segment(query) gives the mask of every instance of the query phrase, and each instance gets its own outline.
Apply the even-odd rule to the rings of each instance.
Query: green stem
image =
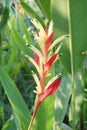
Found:
[[[32,125],[37,112],[39,105],[40,105],[38,101],[36,105],[36,106],[31,119],[30,123],[28,127],[28,130],[31,130]]]
[[[72,35],[71,24],[71,20],[70,7],[70,0],[68,0],[68,17],[69,27],[70,39],[69,37],[70,51],[70,55],[71,65],[71,69],[72,83],[72,126],[73,130],[75,130],[75,84],[74,77],[75,79],[74,68],[73,56],[73,52],[72,39]]]
[[[72,87],[72,124],[73,130],[75,130],[75,85],[73,80]]]

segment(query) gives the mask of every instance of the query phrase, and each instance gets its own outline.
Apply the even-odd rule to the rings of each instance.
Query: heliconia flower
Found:
[[[38,98],[35,109],[33,113],[32,117],[28,130],[30,130],[34,119],[38,109],[41,103],[50,95],[54,94],[59,86],[61,82],[61,78],[57,77],[59,76],[52,77],[54,78],[50,80],[47,84],[47,86],[45,82],[47,75],[48,73],[49,75],[49,71],[54,63],[59,57],[58,52],[61,46],[58,46],[60,47],[56,49],[54,54],[50,53],[50,52],[58,42],[60,42],[65,39],[66,36],[67,38],[67,35],[65,35],[59,38],[52,43],[54,34],[53,29],[53,23],[52,21],[50,22],[48,27],[44,29],[40,23],[36,20],[34,20],[36,19],[32,20],[32,22],[38,31],[38,34],[34,34],[35,39],[36,39],[39,46],[39,49],[32,45],[31,44],[30,48],[34,53],[34,59],[30,57],[27,58],[34,64],[34,65],[39,75],[38,77],[37,74],[33,73],[33,77],[34,77],[36,83],[36,87],[34,91],[37,95]]]
[[[48,96],[54,94],[57,89],[59,86],[61,82],[61,78],[57,78],[46,88],[38,95],[38,99],[35,110],[34,110],[31,122],[30,123],[28,130],[30,130],[31,126],[35,116],[40,105]]]

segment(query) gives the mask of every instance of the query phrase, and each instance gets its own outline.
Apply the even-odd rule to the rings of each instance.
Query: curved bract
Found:
[[[34,119],[38,109],[41,103],[50,95],[54,94],[59,86],[61,82],[61,78],[57,76],[52,79],[54,80],[50,80],[49,84],[46,86],[45,82],[46,80],[47,75],[48,75],[51,68],[52,68],[53,64],[59,57],[57,53],[52,54],[52,52],[51,52],[53,48],[57,43],[57,41],[53,43],[55,43],[52,47],[53,34],[54,36],[53,27],[53,22],[51,21],[48,28],[44,29],[40,23],[35,19],[33,20],[32,21],[33,25],[35,26],[37,30],[39,30],[34,36],[38,43],[39,49],[33,46],[33,45],[29,47],[34,51],[34,59],[28,56],[28,59],[33,63],[37,70],[39,75],[39,76],[38,78],[37,74],[33,74],[33,76],[36,82],[37,87],[36,88],[34,91],[37,95],[38,97],[35,109],[33,113],[32,117],[28,130],[30,130]],[[49,50],[49,49],[51,45],[51,50]],[[61,40],[62,39],[58,40],[61,41]],[[63,38],[62,41],[64,38],[63,36]]]

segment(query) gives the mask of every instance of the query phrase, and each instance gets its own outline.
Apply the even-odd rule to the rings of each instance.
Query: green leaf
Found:
[[[74,1],[76,0],[67,0],[63,1],[59,0],[52,0],[52,16],[54,23],[54,30],[56,38],[59,37],[56,35],[61,35],[69,33],[70,35],[69,43],[68,40],[66,40],[63,45],[61,51],[63,53],[62,60],[63,64],[69,73],[71,71],[71,67],[72,65],[73,67],[74,72],[76,72],[81,66],[83,62],[84,58],[84,55],[83,57],[82,52],[87,50],[87,40],[86,36],[87,32],[86,28],[87,26],[87,15],[85,13],[87,9],[87,5],[86,7],[87,2],[86,0],[82,1],[80,0]],[[71,62],[71,66],[70,65]]]
[[[3,0],[2,3],[3,7],[5,7],[10,8],[10,7],[12,0],[8,0],[7,2],[7,0]]]
[[[52,95],[50,96],[43,102],[42,103],[39,108],[37,114],[35,118],[35,121],[34,122],[31,130],[52,130],[53,128],[54,115],[53,117],[54,113],[54,95]]]
[[[2,129],[0,130],[17,130],[14,120],[15,119],[9,119],[4,125]]]
[[[12,32],[12,37],[13,37],[16,44],[20,49],[21,50],[27,55],[31,56],[32,58],[32,54],[33,55],[31,51],[28,47],[27,45],[26,47],[26,44],[24,40],[23,41],[23,37],[22,39],[20,35],[17,31],[17,30],[12,28],[11,30]]]
[[[2,69],[1,65],[0,68],[0,80],[5,91],[11,105],[16,114],[18,120],[19,126],[20,124],[20,129],[23,130],[27,130],[30,119],[30,114],[28,109],[23,99],[16,86],[12,80],[9,76],[4,69]]]
[[[9,16],[9,12],[10,12],[8,8],[5,7],[3,13],[1,21],[1,26],[3,30],[3,27],[7,24]]]
[[[62,123],[62,126],[63,130],[72,130],[69,126],[64,123]]]
[[[10,8],[12,0],[7,0],[9,1],[5,0],[3,1],[2,2],[3,10],[1,10],[2,14],[1,21],[1,27],[3,28],[7,23],[9,18]],[[1,8],[1,7],[0,6],[0,8]]]
[[[75,124],[79,123],[77,122],[80,121],[80,118],[82,110],[83,99],[84,85],[83,81],[82,74],[83,73],[80,72],[76,73],[75,78]],[[72,107],[71,108],[72,104],[72,101],[71,104],[69,114],[69,120],[71,123],[73,119],[72,114],[72,109],[71,111]]]
[[[45,15],[50,22],[51,19],[51,0],[35,0],[35,1],[41,10],[44,15]]]
[[[30,32],[29,32],[27,27],[25,23],[24,22],[23,17],[22,19],[21,15],[19,20],[21,21],[19,21],[21,25],[22,29],[23,28],[25,36],[27,40],[28,44],[32,44],[33,42],[30,35]]]
[[[55,105],[55,124],[58,124],[56,125],[58,126],[55,125],[55,129],[56,127],[61,128],[61,127],[64,117],[65,116],[68,105],[69,99],[70,99],[71,89],[71,80],[69,76],[67,75],[68,76],[63,76],[62,81],[58,89],[56,94]]]
[[[69,17],[68,15],[69,21],[69,32],[71,36],[70,39],[70,48],[72,55],[71,53],[71,58],[73,59],[71,59],[73,63],[70,63],[74,65],[73,66],[74,72],[76,72],[80,66],[81,66],[84,59],[84,55],[83,57],[82,52],[85,50],[87,50],[87,40],[86,36],[87,32],[85,29],[87,26],[86,21],[87,23],[87,18],[86,14],[85,16],[84,13],[87,9],[86,5],[87,3],[87,1],[85,0],[84,2],[82,1],[77,1],[79,0],[75,1],[70,0],[68,2],[69,9],[68,11],[69,15],[68,13]],[[84,31],[84,35],[83,33]],[[74,3],[75,2],[75,5]]]
[[[17,47],[14,45],[13,45],[10,50],[11,50],[11,55],[8,61],[8,63],[6,67],[7,72],[10,72],[12,68],[12,66],[14,63],[15,59],[17,56]]]
[[[84,96],[83,109],[83,114],[84,126],[86,126],[87,129],[87,113],[86,115],[87,111],[87,57],[86,57],[85,61],[84,65],[85,63],[84,68],[83,78],[84,82]]]
[[[61,1],[63,0],[54,0],[56,1],[52,0],[51,5],[52,10],[51,14],[52,12],[52,17],[54,24],[54,29],[55,39],[56,39],[61,36],[68,34],[69,34],[68,24],[68,20],[67,5],[67,0]],[[61,60],[66,70],[69,72],[71,71],[70,64],[70,57],[69,44],[68,39],[67,39],[63,41],[63,44],[61,48],[59,53],[62,53],[63,55],[61,58]]]
[[[4,112],[3,107],[3,103],[0,99],[0,129],[1,127],[4,122]]]
[[[80,111],[76,112],[78,102],[77,104],[75,103],[77,98],[75,92],[76,94],[75,89],[77,88],[82,89],[83,86],[78,84],[79,83],[75,81],[77,80],[76,79],[75,75],[78,70],[82,67],[85,55],[83,55],[83,52],[86,52],[87,48],[87,37],[86,39],[87,30],[85,29],[87,26],[87,15],[85,13],[87,9],[87,5],[86,7],[87,2],[86,0],[82,1],[76,0],[78,1],[72,0],[67,0],[63,1],[59,0],[55,0],[55,2],[52,0],[52,14],[54,21],[55,30],[56,34],[55,34],[57,38],[57,34],[62,35],[64,33],[66,34],[68,31],[70,35],[69,42],[68,40],[64,41],[64,43],[62,47],[60,53],[61,51],[63,55],[61,59],[64,66],[67,70],[70,74],[71,72],[72,80],[72,102],[71,100],[72,106],[72,118],[73,118],[72,122],[73,130],[75,130],[75,123],[77,122],[77,118],[79,114],[79,112]],[[81,108],[79,108],[81,104],[79,104],[78,106],[78,110],[79,109]],[[82,94],[82,90],[80,94],[81,96]],[[62,4],[63,6],[65,8],[62,8]],[[78,101],[80,98],[79,96]],[[78,87],[80,86],[81,88]],[[78,92],[80,91],[79,89]],[[76,77],[78,78],[78,76]],[[81,83],[80,81],[79,82]]]
[[[41,17],[29,6],[30,5],[26,3],[22,0],[20,0],[21,5],[26,12],[28,13],[31,18],[35,18],[39,20],[42,25],[45,26],[45,25]]]

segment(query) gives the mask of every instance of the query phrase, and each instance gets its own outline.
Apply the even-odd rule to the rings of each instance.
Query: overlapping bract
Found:
[[[35,19],[33,20],[32,21],[32,22],[36,28],[38,30],[39,30],[37,34],[34,34],[35,39],[36,39],[39,46],[39,49],[33,46],[29,47],[34,51],[34,59],[30,57],[29,56],[29,60],[33,63],[37,70],[39,75],[39,77],[34,73],[33,72],[33,76],[36,82],[37,87],[36,88],[34,91],[38,96],[38,98],[35,110],[33,114],[32,119],[30,123],[29,129],[27,130],[30,130],[31,126],[37,111],[39,106],[49,95],[54,94],[61,82],[61,77],[56,76],[51,80],[49,82],[47,85],[48,86],[45,86],[45,82],[46,78],[49,73],[49,71],[51,68],[53,64],[59,57],[57,52],[58,48],[57,49],[54,53],[55,54],[50,53],[54,46],[59,42],[63,40],[64,40],[64,39],[67,35],[61,37],[56,40],[52,43],[53,38],[54,34],[53,29],[53,22],[51,21],[48,28],[44,29],[39,22]]]

